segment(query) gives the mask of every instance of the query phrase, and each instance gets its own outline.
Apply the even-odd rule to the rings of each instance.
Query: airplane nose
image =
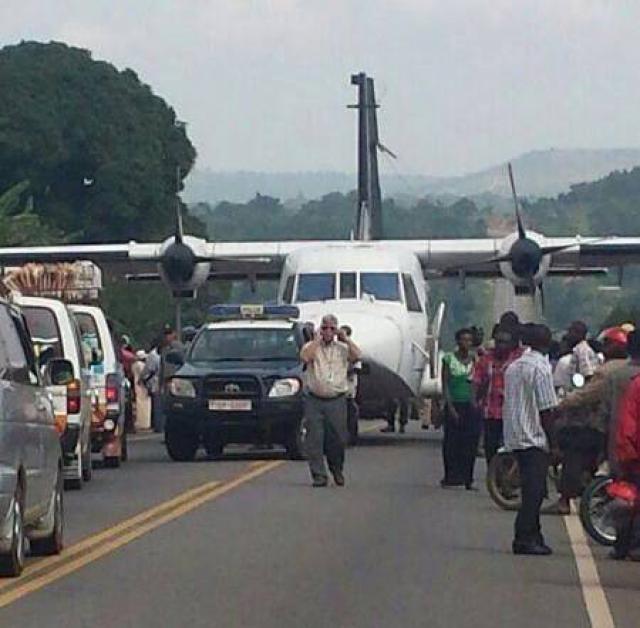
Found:
[[[341,317],[340,324],[348,324],[352,329],[352,339],[362,351],[364,360],[370,360],[385,366],[390,369],[397,372],[400,366],[402,345],[402,335],[400,327],[393,319],[377,315],[370,315],[355,314]]]

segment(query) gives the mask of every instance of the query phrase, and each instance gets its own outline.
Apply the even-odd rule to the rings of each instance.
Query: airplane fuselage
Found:
[[[428,305],[427,292],[421,266],[416,256],[404,250],[376,241],[372,242],[341,242],[309,248],[289,254],[283,267],[278,296],[280,302],[296,304],[300,310],[300,319],[318,325],[323,315],[331,313],[337,317],[340,324],[347,324],[352,328],[354,341],[363,352],[366,374],[360,378],[359,395],[364,413],[374,415],[388,407],[389,402],[395,399],[409,399],[419,395],[426,364],[425,350],[428,326]]]

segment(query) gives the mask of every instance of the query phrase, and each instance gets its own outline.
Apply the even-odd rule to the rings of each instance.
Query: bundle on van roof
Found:
[[[83,302],[97,300],[102,286],[101,270],[92,262],[82,261],[73,263],[42,264],[30,263],[20,267],[10,267],[4,269],[0,283],[3,292],[7,295],[17,294],[25,296],[34,296],[60,299],[66,302]]]

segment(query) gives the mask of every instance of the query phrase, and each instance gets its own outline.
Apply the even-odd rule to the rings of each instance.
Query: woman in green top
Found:
[[[444,477],[441,482],[442,488],[464,485],[467,490],[473,490],[473,474],[481,425],[480,416],[473,402],[471,380],[474,363],[474,354],[472,353],[473,337],[472,331],[465,328],[457,331],[455,335],[457,347],[455,351],[446,354],[443,358],[443,389],[445,404],[444,434],[443,445]]]

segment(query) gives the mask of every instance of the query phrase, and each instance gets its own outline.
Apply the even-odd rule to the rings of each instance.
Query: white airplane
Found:
[[[353,329],[353,337],[363,350],[367,374],[361,377],[361,396],[365,402],[363,415],[381,415],[394,399],[403,401],[407,409],[411,401],[440,395],[439,337],[445,304],[440,304],[429,318],[428,280],[441,277],[462,277],[506,278],[513,285],[515,293],[528,300],[542,292],[543,280],[550,275],[602,274],[608,267],[640,263],[640,238],[596,237],[549,238],[525,229],[509,166],[518,230],[505,238],[382,240],[381,197],[377,164],[377,150],[385,150],[378,138],[373,80],[362,73],[352,76],[352,83],[358,87],[359,139],[358,207],[354,233],[351,241],[212,242],[183,234],[181,215],[177,215],[175,234],[162,242],[10,248],[0,248],[0,265],[40,262],[87,260],[95,262],[156,263],[158,272],[137,274],[131,279],[144,280],[162,279],[177,298],[193,296],[199,287],[208,279],[279,278],[278,301],[298,304],[302,320],[318,322],[323,314],[332,313]]]

